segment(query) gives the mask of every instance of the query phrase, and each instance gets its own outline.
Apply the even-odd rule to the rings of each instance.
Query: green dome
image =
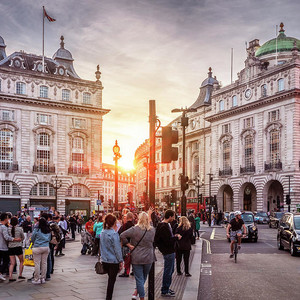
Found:
[[[283,28],[281,28],[280,32],[277,38],[277,52],[292,51],[292,50],[295,46],[295,44],[298,49],[300,49],[300,40],[297,39],[292,37],[287,37],[284,33],[284,32]],[[276,53],[276,38],[275,38],[265,43],[256,51],[255,56],[258,57],[268,54],[272,53]],[[283,23],[282,25],[281,27],[283,27]]]

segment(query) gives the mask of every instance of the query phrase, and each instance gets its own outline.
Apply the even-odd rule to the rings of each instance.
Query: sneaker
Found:
[[[230,254],[230,258],[233,258],[235,256],[232,254]]]
[[[175,297],[175,294],[172,294],[169,292],[165,293],[166,294],[162,293],[161,296],[162,297]]]
[[[193,276],[189,273],[186,273],[185,275],[186,277],[190,277]]]
[[[17,280],[13,278],[14,279],[9,279],[9,282],[13,282]]]
[[[18,279],[25,280],[23,279],[27,279],[26,278],[22,276],[18,276]]]
[[[182,272],[177,272],[177,276],[178,274],[179,276],[183,274]]]
[[[36,284],[41,284],[41,281],[39,280],[35,281],[35,280],[30,281],[32,282],[32,284],[38,285]]]
[[[137,295],[137,291],[136,288],[132,295],[132,299],[131,297],[132,300],[137,300],[138,299]]]
[[[63,253],[59,254],[59,256],[66,256],[64,255],[66,254]]]
[[[169,288],[169,293],[175,295],[176,293],[176,292],[170,289]]]
[[[238,244],[238,250],[242,249],[241,248],[240,244],[239,246]]]
[[[5,281],[6,279],[1,273],[0,276],[0,280]]]
[[[129,277],[129,275],[125,273],[124,273],[120,275],[118,276],[120,277]]]
[[[47,281],[45,279],[41,279],[41,284],[43,284]]]
[[[46,281],[50,281],[51,279],[51,277],[48,277],[44,280]]]

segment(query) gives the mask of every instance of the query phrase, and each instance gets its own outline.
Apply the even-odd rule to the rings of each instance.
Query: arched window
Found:
[[[90,192],[88,188],[84,185],[80,184],[74,184],[67,189],[66,194],[67,197],[85,198],[91,197],[90,196]]]
[[[91,104],[91,94],[86,92],[84,92],[83,95],[83,103],[86,104]]]
[[[231,144],[229,140],[223,142],[223,171],[229,171],[231,167],[231,153],[230,148]]]
[[[45,182],[41,182],[43,183],[38,183],[32,187],[31,192],[30,190],[30,195],[33,196],[46,196],[51,197],[55,196],[55,190],[52,184]]]
[[[237,97],[235,94],[232,98],[232,107],[234,107],[238,105],[237,98]]]
[[[26,94],[26,84],[22,82],[17,82],[16,85],[16,94]]]
[[[46,86],[40,86],[40,97],[43,98],[48,98],[48,87]]]
[[[219,103],[219,111],[224,111],[224,107],[225,109],[224,104],[224,100],[220,100]]]
[[[266,97],[267,95],[267,86],[268,85],[264,84],[261,86],[261,97]]]
[[[272,164],[276,164],[277,163],[280,161],[280,135],[279,130],[275,130],[277,129],[270,131],[270,161]]]
[[[284,79],[282,78],[278,80],[278,92],[285,90],[284,89]]]
[[[36,166],[34,167],[34,171],[39,172],[52,172],[51,168],[50,167],[50,135],[46,133],[42,132],[37,135],[37,153]]]
[[[0,132],[0,170],[9,170],[12,168],[13,164],[14,153],[13,142],[14,136],[12,131],[8,129],[1,129]]]
[[[249,135],[245,137],[245,146],[244,150],[245,158],[245,168],[250,170],[253,166],[254,159],[253,158],[253,136]]]
[[[18,187],[14,182],[10,181],[1,181],[0,192],[1,195],[20,195],[20,192]]]
[[[62,100],[65,101],[70,101],[70,90],[66,89],[63,89],[62,92]]]

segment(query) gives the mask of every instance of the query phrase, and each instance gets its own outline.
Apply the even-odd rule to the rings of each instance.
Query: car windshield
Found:
[[[254,222],[253,217],[253,215],[251,214],[242,214],[242,218],[245,223],[247,223]]]
[[[260,212],[256,214],[257,216],[262,217],[267,217],[267,213],[264,212]]]
[[[276,214],[275,212],[275,217],[279,219],[281,219],[284,213],[282,212],[277,212]]]
[[[298,217],[294,217],[294,222],[295,228],[296,230],[300,230],[300,216],[296,216]]]

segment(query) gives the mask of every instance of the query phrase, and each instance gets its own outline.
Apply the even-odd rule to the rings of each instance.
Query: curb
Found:
[[[184,292],[182,298],[183,299],[197,299],[198,297],[198,293],[200,282],[201,267],[202,259],[202,246],[203,242],[201,238],[197,244],[196,242],[196,245],[193,260],[190,269],[190,273],[193,275],[187,281]]]

